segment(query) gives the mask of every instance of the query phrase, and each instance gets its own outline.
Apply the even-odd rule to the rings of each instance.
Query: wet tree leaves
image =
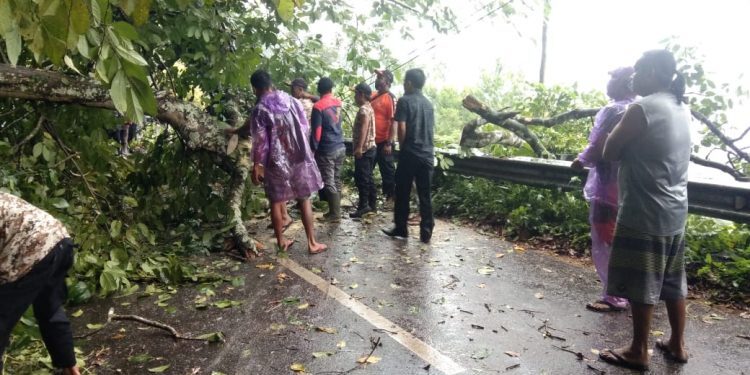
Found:
[[[477,271],[478,273],[484,275],[489,275],[495,272],[494,267],[484,266],[477,269]]]
[[[147,353],[143,353],[138,355],[128,357],[128,362],[138,364],[145,363],[155,358],[150,355]]]
[[[319,358],[328,357],[333,355],[336,353],[329,351],[322,351],[320,352],[313,352],[312,355],[315,358]]]
[[[471,356],[471,358],[477,360],[482,360],[488,357],[489,357],[490,353],[489,349],[484,348],[474,352]]]
[[[212,333],[208,333],[197,336],[196,338],[205,340],[209,343],[220,343],[225,341],[225,337],[223,333],[221,332],[210,332]]]
[[[357,358],[357,363],[364,364],[375,364],[379,362],[382,358],[381,357],[373,356],[365,356],[358,359]]]

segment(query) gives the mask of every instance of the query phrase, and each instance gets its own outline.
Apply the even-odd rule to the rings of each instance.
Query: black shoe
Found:
[[[364,207],[366,208],[361,208],[354,212],[349,214],[349,217],[352,218],[360,218],[369,213],[374,211],[369,207]]]
[[[432,234],[432,232],[424,231],[420,231],[420,241],[426,244],[430,242]]]
[[[382,228],[382,232],[391,237],[398,237],[407,238],[408,234],[407,230],[394,227],[395,228],[388,229]]]

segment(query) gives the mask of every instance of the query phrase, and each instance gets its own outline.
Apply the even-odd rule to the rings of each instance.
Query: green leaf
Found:
[[[83,34],[89,29],[90,23],[89,10],[84,0],[71,0],[71,11],[70,9],[71,24],[74,31],[78,34]]]
[[[274,0],[276,4],[278,14],[279,14],[280,18],[286,22],[290,20],[294,14],[294,7],[295,3],[294,0]]]
[[[17,64],[22,48],[21,36],[17,25],[16,25],[14,19],[12,28],[5,32],[3,37],[4,37],[6,46],[6,50],[11,63],[14,67]]]
[[[133,363],[144,363],[156,358],[146,353],[145,353],[137,355],[128,357],[128,362]]]
[[[50,202],[53,206],[59,209],[64,209],[69,207],[69,203],[63,198],[53,198]]]
[[[334,352],[327,351],[325,352],[313,352],[312,355],[315,358],[321,358],[331,356],[335,354]]]
[[[139,26],[144,24],[148,20],[150,8],[152,0],[137,0],[131,16],[135,24]]]
[[[118,70],[111,85],[110,92],[111,97],[116,108],[119,112],[125,114],[128,110],[128,81],[123,70]]]
[[[132,49],[132,46],[128,48],[119,44],[115,44],[115,49],[119,56],[125,60],[137,65],[143,66],[147,66],[148,64],[146,61],[139,53]]]
[[[113,23],[113,27],[118,36],[126,38],[130,40],[135,40],[139,39],[139,35],[135,28],[131,24],[121,21]]]
[[[80,71],[76,68],[71,58],[67,55],[64,56],[64,61],[65,65],[80,75],[82,75]]]
[[[111,238],[116,238],[120,235],[122,226],[122,222],[119,220],[115,220],[110,223],[110,234]]]
[[[162,373],[167,370],[170,366],[171,365],[167,364],[165,365],[147,369],[151,373]]]
[[[196,338],[205,340],[210,343],[218,343],[223,342],[225,341],[225,337],[223,333],[221,332],[213,332],[209,333],[197,336]]]
[[[91,330],[98,330],[102,328],[103,328],[104,325],[102,324],[96,324],[88,323],[90,324],[86,324],[86,327]]]
[[[78,310],[72,313],[71,314],[72,317],[77,317],[75,318],[82,316],[84,312],[80,309],[78,309]]]
[[[87,37],[86,35],[80,35],[79,38],[77,45],[77,49],[80,54],[84,57],[88,59],[92,59],[91,49],[89,46],[88,42]]]

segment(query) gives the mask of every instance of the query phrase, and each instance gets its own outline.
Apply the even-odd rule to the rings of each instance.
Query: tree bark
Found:
[[[507,131],[477,132],[477,129],[488,122],[482,118],[478,118],[465,124],[462,133],[461,138],[459,143],[461,147],[470,148],[481,148],[489,145],[496,144],[517,148],[522,146],[524,140]]]
[[[157,119],[171,126],[183,141],[186,148],[211,154],[216,165],[229,174],[230,178],[228,189],[229,220],[234,223],[232,234],[239,249],[244,252],[248,250],[255,251],[255,243],[250,237],[241,219],[240,210],[246,180],[249,170],[249,163],[243,163],[241,158],[234,158],[226,152],[228,138],[224,130],[229,126],[212,117],[196,106],[165,94],[157,94],[158,110]],[[95,80],[85,77],[66,75],[58,72],[33,69],[0,64],[0,97],[68,104],[75,104],[89,107],[116,110],[110,97],[108,89],[102,86]]]

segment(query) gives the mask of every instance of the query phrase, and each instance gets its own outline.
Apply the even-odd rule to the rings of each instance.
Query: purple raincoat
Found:
[[[251,127],[253,144],[252,151],[252,161],[265,167],[264,186],[267,197],[273,203],[286,201],[294,199],[303,199],[322,188],[323,183],[315,161],[312,155],[306,135],[309,131],[309,125],[302,104],[291,96],[281,91],[273,91],[263,95],[259,102],[253,109],[251,113],[252,118]]]

